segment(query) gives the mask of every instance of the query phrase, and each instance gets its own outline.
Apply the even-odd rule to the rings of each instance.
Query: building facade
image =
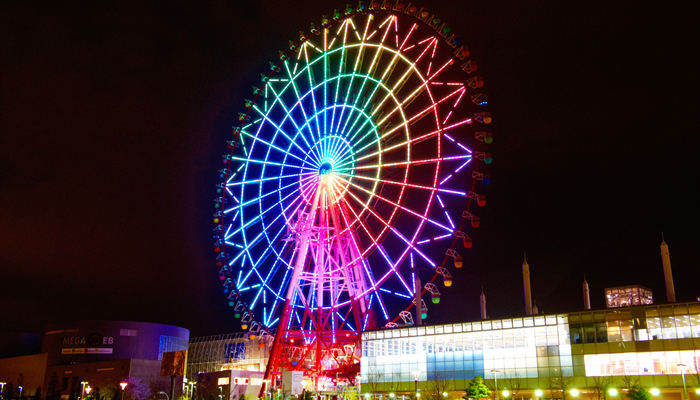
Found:
[[[44,398],[52,388],[58,390],[62,399],[78,398],[88,385],[95,390],[102,389],[117,390],[121,381],[128,377],[134,382],[140,382],[144,385],[163,380],[160,376],[161,359],[164,352],[188,350],[189,331],[183,328],[167,325],[151,323],[118,321],[78,321],[49,325],[45,327],[41,343],[41,352],[38,354],[0,359],[0,382],[12,382],[15,387],[19,379],[23,381],[24,395],[33,394],[39,386]],[[183,377],[179,377],[180,387]],[[169,379],[165,379],[169,388]]]
[[[556,380],[568,382],[571,389],[585,390],[593,385],[596,377],[612,377],[613,386],[622,387],[636,379],[646,388],[657,388],[663,396],[680,398],[685,377],[689,393],[694,394],[700,382],[700,304],[695,302],[588,311],[553,315],[533,315],[524,317],[431,326],[414,326],[363,333],[361,366],[362,392],[413,392],[416,387],[426,391],[430,382],[447,381],[452,390],[463,390],[474,376],[482,376],[493,388],[498,381],[499,389],[517,388],[523,398],[562,397],[549,389]],[[546,390],[539,397],[536,390]]]

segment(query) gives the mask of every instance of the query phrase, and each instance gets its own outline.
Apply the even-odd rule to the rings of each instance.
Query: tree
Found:
[[[484,382],[482,378],[477,375],[469,384],[466,390],[466,395],[462,398],[466,400],[471,399],[478,399],[485,398],[490,396],[491,392]]]
[[[444,375],[439,372],[435,372],[435,379],[427,382],[426,389],[425,393],[428,400],[440,400],[443,398],[442,393],[449,392],[453,387],[453,381],[445,379]]]
[[[651,394],[644,389],[637,381],[628,391],[626,396],[632,400],[652,400]]]
[[[598,376],[600,377],[586,378],[586,381],[591,393],[590,392],[589,397],[594,394],[600,400],[606,400],[607,393],[610,388],[614,385],[615,379],[609,376]]]
[[[3,391],[2,395],[3,399],[11,399],[15,398],[15,388],[12,382],[10,381],[3,386]]]
[[[519,373],[516,372],[512,374],[508,373],[504,374],[503,383],[503,388],[508,390],[511,395],[508,397],[514,398],[520,390],[522,386],[522,380]]]
[[[564,376],[561,368],[556,368],[554,373],[559,375],[550,376],[547,380],[548,385],[552,398],[555,398],[555,391],[561,392],[562,400],[566,400],[567,391],[572,385],[574,381],[573,377]]]
[[[60,386],[59,378],[56,372],[54,372],[51,377],[48,386],[46,400],[60,400],[61,393]]]
[[[632,389],[639,381],[638,377],[627,375],[625,375],[620,377],[621,387],[627,389],[628,391]]]
[[[375,367],[370,367],[368,371],[367,378],[367,384],[372,394],[372,399],[376,398],[376,394],[380,383],[383,379],[384,375],[383,369],[379,369]]]
[[[41,392],[41,388],[39,385],[35,391],[34,395],[32,396],[33,400],[40,400],[42,399]]]
[[[128,399],[135,400],[143,400],[148,399],[151,395],[150,390],[148,386],[142,383],[140,379],[131,376],[127,376],[123,381],[127,383],[126,389],[124,390],[124,394]]]
[[[166,393],[169,397],[170,384],[169,379],[160,378],[158,379],[154,379],[150,380],[148,386],[150,393],[150,398],[157,399],[160,392]]]

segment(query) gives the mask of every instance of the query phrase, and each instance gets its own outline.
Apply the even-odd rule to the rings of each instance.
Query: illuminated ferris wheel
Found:
[[[481,78],[475,74],[476,64],[469,59],[469,52],[447,24],[426,10],[398,2],[362,4],[323,18],[319,26],[313,26],[272,62],[239,117],[242,125],[234,129],[221,174],[220,197],[216,198],[217,264],[230,304],[244,327],[259,337],[261,347],[271,346],[267,377],[285,370],[301,370],[317,378],[327,371],[350,372],[359,359],[358,345],[362,331],[386,325],[411,324],[427,315],[426,297],[438,304],[441,295],[436,282],[451,286],[451,268],[462,266],[465,249],[471,247],[470,231],[480,225],[473,204],[485,205],[481,186],[490,182],[481,165],[492,161],[484,146],[492,140],[485,127],[491,120]],[[421,308],[415,319],[412,311],[417,303]]]

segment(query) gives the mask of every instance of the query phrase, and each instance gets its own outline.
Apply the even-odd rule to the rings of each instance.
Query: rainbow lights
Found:
[[[219,258],[226,292],[231,291],[231,304],[241,304],[260,326],[278,328],[287,293],[291,293],[291,312],[286,328],[299,331],[307,344],[314,342],[314,331],[328,326],[336,342],[335,331],[366,329],[371,322],[367,311],[374,307],[385,321],[375,321],[376,327],[385,324],[410,303],[416,291],[413,267],[436,269],[444,263],[445,248],[453,245],[454,231],[462,229],[462,214],[470,200],[478,143],[473,128],[478,105],[461,99],[474,91],[452,50],[428,25],[416,23],[414,19],[388,13],[368,13],[341,18],[295,47],[295,53],[283,57],[255,92],[256,100],[246,102],[248,113],[241,115],[242,127],[236,131],[237,144],[225,160],[227,164],[219,215],[223,220],[217,247],[225,243],[226,249]]]

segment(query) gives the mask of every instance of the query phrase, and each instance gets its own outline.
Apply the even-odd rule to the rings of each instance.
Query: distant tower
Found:
[[[669,303],[676,302],[674,286],[671,267],[670,256],[668,245],[664,242],[663,231],[662,233],[662,242],[660,246],[665,278],[667,294],[667,299]]]
[[[591,309],[590,300],[590,295],[589,286],[585,278],[585,274],[584,273],[583,289],[584,309],[589,310]]]
[[[538,307],[536,306],[536,302],[534,302],[534,304],[532,308],[532,313],[536,315],[540,314],[539,313]]]
[[[487,315],[486,306],[486,300],[485,295],[483,291],[483,286],[482,289],[480,297],[481,315],[481,319],[488,319]]]
[[[526,260],[526,256],[524,253],[524,261],[522,265],[523,271],[524,292],[525,298],[526,311],[526,315],[530,315],[533,314],[533,310],[531,293],[530,282],[530,276],[529,265]]]

